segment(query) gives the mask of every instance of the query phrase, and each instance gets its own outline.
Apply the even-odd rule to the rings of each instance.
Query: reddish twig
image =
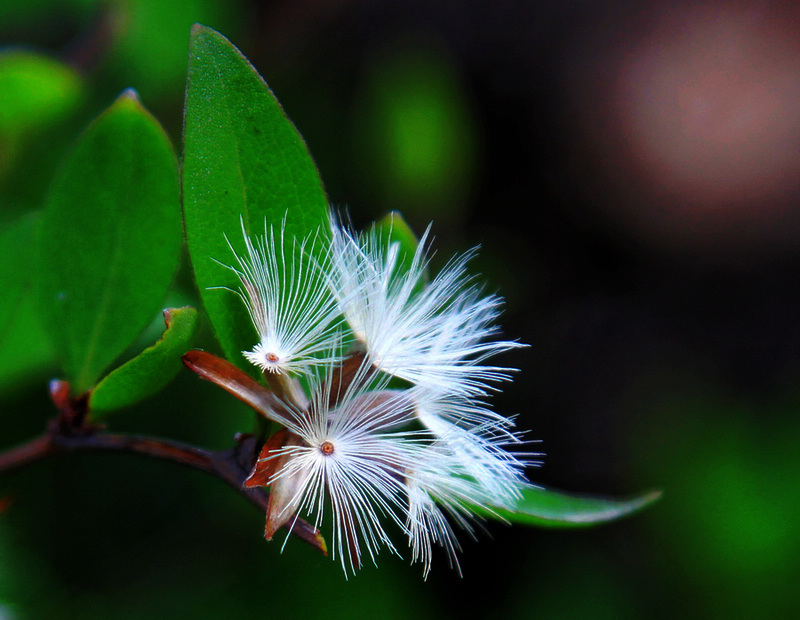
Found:
[[[44,434],[16,447],[0,453],[0,474],[10,472],[55,455],[80,451],[107,451],[142,455],[178,463],[210,474],[226,482],[259,508],[266,513],[268,502],[268,492],[260,488],[246,488],[242,485],[250,473],[257,446],[254,438],[248,436],[242,437],[233,448],[221,451],[211,451],[175,441],[136,435],[116,434],[89,427],[74,428],[60,419],[51,423]],[[291,532],[327,555],[325,542],[320,533],[310,524],[300,519],[290,520]]]

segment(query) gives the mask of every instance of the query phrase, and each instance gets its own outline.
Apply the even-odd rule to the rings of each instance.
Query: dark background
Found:
[[[0,226],[39,206],[58,159],[80,130],[126,87],[134,87],[179,146],[189,27],[197,20],[228,35],[264,76],[307,141],[334,205],[347,206],[359,226],[399,209],[419,234],[432,220],[436,263],[478,244],[482,249],[472,268],[507,301],[504,334],[532,345],[503,359],[522,370],[492,401],[547,453],[542,467],[529,473],[535,483],[577,492],[624,496],[658,486],[666,492],[660,504],[629,520],[591,530],[553,531],[490,523],[477,544],[463,537],[462,580],[438,553],[426,583],[419,567],[387,555],[346,582],[339,567],[296,541],[265,543],[262,516],[214,479],[161,462],[119,455],[75,455],[35,466],[2,480],[0,491],[15,501],[0,517],[0,618],[445,617],[520,618],[788,618],[800,611],[795,589],[800,571],[797,483],[800,466],[800,293],[800,14],[783,3],[520,1],[161,1],[5,0],[0,2],[0,44],[43,49],[79,68],[86,93],[69,120],[48,128],[29,149],[1,161]],[[187,372],[159,396],[116,417],[114,428],[160,434],[220,449],[253,424],[248,410]],[[52,413],[45,384],[57,370],[36,360],[0,382],[0,442],[7,446],[38,433]],[[197,299],[186,268],[168,304]],[[26,359],[24,342],[3,359]]]

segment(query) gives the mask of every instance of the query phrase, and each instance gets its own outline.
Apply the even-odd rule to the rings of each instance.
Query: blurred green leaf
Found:
[[[522,489],[522,498],[518,501],[514,511],[500,508],[492,509],[496,515],[511,522],[542,527],[561,528],[586,527],[616,520],[642,510],[656,501],[662,496],[661,491],[651,491],[632,498],[616,499],[568,494],[559,491],[530,487]],[[494,516],[487,512],[483,512],[487,516]]]
[[[74,128],[66,129],[83,107],[87,91],[82,76],[72,67],[46,55],[17,48],[0,51],[0,225],[7,225],[22,214],[42,207],[44,190],[50,182],[65,147],[74,136]],[[7,24],[1,17],[0,24]]]
[[[176,162],[172,148],[160,125],[142,106],[134,91],[127,91],[84,131],[53,184],[42,220],[38,266],[43,310],[67,377],[75,394],[87,391],[148,323],[161,305],[177,267],[181,242],[179,189]]]
[[[361,157],[358,182],[374,201],[389,207],[400,208],[410,217],[441,220],[452,216],[470,192],[478,151],[477,123],[472,112],[468,94],[454,58],[433,40],[420,40],[410,45],[402,41],[394,41],[372,58],[359,89],[352,135]]]
[[[38,382],[41,386],[56,370],[56,354],[50,338],[43,328],[41,316],[41,306],[33,286],[25,291],[0,338],[0,394],[12,393]]]
[[[232,362],[251,371],[253,367],[244,360],[241,351],[252,348],[257,338],[244,305],[236,295],[219,287],[236,289],[239,285],[236,275],[223,265],[235,262],[226,235],[235,251],[243,253],[242,224],[248,234],[264,234],[265,221],[278,228],[285,217],[286,240],[305,238],[317,231],[327,233],[328,203],[319,174],[303,140],[264,81],[241,53],[221,34],[197,24],[192,31],[185,112],[183,178],[184,212],[188,246],[201,298],[225,354]]]
[[[59,127],[73,115],[84,98],[84,82],[75,70],[53,58],[40,54],[19,49],[10,49],[0,52],[0,184],[0,222],[13,220],[16,216],[32,207],[38,208],[41,204],[40,188],[48,184],[63,141],[53,137],[53,130]],[[37,199],[25,200],[33,195]]]
[[[754,399],[726,385],[720,386],[704,377],[680,380],[681,387],[655,396],[661,400],[653,407],[654,393],[649,389],[640,396],[651,403],[647,421],[630,440],[637,480],[659,479],[670,489],[670,500],[659,509],[660,518],[645,520],[649,539],[656,542],[660,568],[681,576],[687,592],[703,592],[703,604],[721,618],[775,618],[798,617],[797,576],[800,572],[800,503],[797,499],[797,480],[800,475],[800,434],[798,372],[796,367],[786,375],[784,391],[763,399]]]
[[[0,53],[0,137],[3,141],[3,157],[8,156],[4,149],[11,145],[15,145],[18,138],[31,129],[41,127],[68,114],[79,102],[83,94],[82,81],[76,71],[64,64],[47,56],[28,51],[12,49]]]
[[[191,307],[166,309],[164,313],[166,328],[161,339],[134,358],[111,372],[102,380],[92,392],[89,400],[90,418],[97,421],[107,412],[129,406],[154,394],[167,385],[182,368],[181,356],[191,348],[198,331],[197,310]]]
[[[190,27],[197,21],[232,27],[238,6],[229,0],[182,0],[178,2],[164,2],[160,0],[134,0],[136,1],[108,3],[110,9],[117,12],[116,21],[122,23],[118,37],[110,53],[109,64],[113,64],[116,71],[123,73],[124,82],[136,84],[144,100],[172,107],[177,99],[183,96],[185,87],[186,55]]]

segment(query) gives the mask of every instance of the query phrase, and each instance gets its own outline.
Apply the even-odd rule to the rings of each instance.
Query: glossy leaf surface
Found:
[[[169,140],[156,120],[142,106],[134,91],[126,91],[83,132],[52,186],[41,226],[38,262],[42,307],[66,375],[76,395],[90,388],[113,361],[128,347],[159,310],[176,269],[182,240],[177,165]]]
[[[184,213],[188,245],[198,289],[217,336],[228,359],[242,367],[253,370],[240,353],[256,344],[257,336],[242,301],[230,289],[238,289],[239,283],[235,274],[224,265],[236,264],[232,249],[244,253],[243,229],[249,235],[264,235],[265,225],[278,229],[285,219],[286,240],[305,239],[319,232],[327,235],[328,205],[320,177],[303,140],[264,81],[243,55],[218,32],[196,24],[191,35],[188,88],[185,107],[183,181]]]

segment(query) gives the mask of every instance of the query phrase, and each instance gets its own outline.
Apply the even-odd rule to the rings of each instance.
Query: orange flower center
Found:
[[[334,450],[334,445],[329,441],[324,441],[320,446],[320,450],[325,456],[333,454]]]

